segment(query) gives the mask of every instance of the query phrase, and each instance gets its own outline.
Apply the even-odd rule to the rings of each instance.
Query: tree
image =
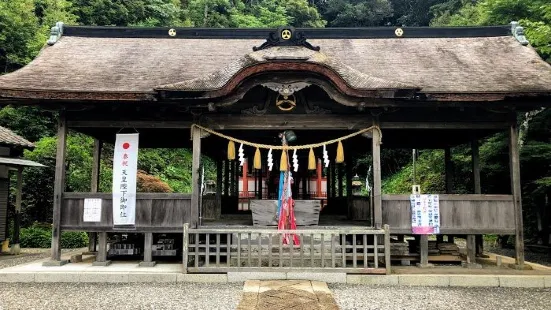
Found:
[[[36,35],[40,31],[40,26],[37,18],[34,13],[35,8],[33,0],[22,0],[18,1],[0,1],[0,66],[1,64],[0,72],[5,73],[23,66],[33,58],[44,42],[40,42]]]
[[[391,17],[393,12],[391,4],[388,0],[335,0],[333,1],[326,1],[319,5],[320,10],[324,19],[327,20],[329,27],[356,27],[379,26],[387,19]]]

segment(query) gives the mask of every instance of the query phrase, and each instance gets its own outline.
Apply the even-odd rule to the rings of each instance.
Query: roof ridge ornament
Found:
[[[47,42],[47,44],[51,46],[55,44],[61,37],[63,33],[63,29],[64,23],[62,22],[57,22],[55,26],[51,28],[51,34],[49,39]]]
[[[513,35],[521,44],[525,46],[529,44],[529,42],[526,38],[524,34],[524,30],[517,21],[512,21],[511,24],[511,30]]]
[[[258,47],[253,47],[253,51],[257,51],[277,46],[302,46],[315,51],[319,51],[321,47],[311,45],[307,40],[303,32],[299,31],[296,31],[294,27],[290,26],[284,26],[279,28],[274,32],[270,32],[268,37],[262,45]]]

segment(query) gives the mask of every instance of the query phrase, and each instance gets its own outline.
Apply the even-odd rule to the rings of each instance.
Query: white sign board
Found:
[[[413,234],[439,234],[440,232],[439,200],[439,195],[411,195],[410,198],[411,208],[412,230]]]
[[[83,222],[99,222],[101,221],[102,199],[91,199],[85,198],[84,203]]]
[[[113,223],[115,226],[120,225],[135,225],[136,201],[136,186],[137,168],[138,150],[139,134],[117,134],[115,144],[113,164],[113,187],[112,191],[113,199]]]

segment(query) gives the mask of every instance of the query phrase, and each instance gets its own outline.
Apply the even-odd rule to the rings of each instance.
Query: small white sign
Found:
[[[97,199],[93,198],[95,199],[85,199],[84,202],[84,206],[83,221],[86,222],[101,222],[101,211],[102,199]]]

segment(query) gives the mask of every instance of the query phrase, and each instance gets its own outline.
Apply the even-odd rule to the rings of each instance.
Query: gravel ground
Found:
[[[551,289],[521,289],[499,288],[463,288],[395,287],[348,285],[328,285],[333,292],[336,300],[342,310],[350,310],[354,309],[363,310],[388,309],[393,310],[406,309],[410,310],[421,309],[427,309],[434,310],[439,309],[452,310],[456,309],[481,310],[503,309],[525,310],[551,309]]]
[[[50,310],[83,309],[89,310],[102,309],[174,309],[213,310],[236,309],[242,293],[242,284],[201,284],[197,283],[165,284],[61,284],[34,283],[32,284],[0,284],[0,309],[46,309]],[[381,286],[341,285],[329,285],[341,310],[409,309],[452,310],[456,309],[483,310],[501,309],[528,310],[549,309],[551,302],[551,289],[470,288],[387,287]]]
[[[44,259],[50,257],[51,253],[51,249],[35,248],[23,248],[21,254],[16,256],[12,255],[0,255],[0,269],[11,267],[22,264],[30,263],[37,260]],[[82,252],[87,250],[87,247],[82,249],[63,249],[61,253],[66,253],[76,251]]]
[[[144,284],[67,284],[33,283],[31,284],[0,284],[0,309],[5,310],[26,309],[24,310],[37,309],[53,310],[80,309],[92,310],[99,309],[150,309],[169,310],[173,309],[208,310],[215,310],[236,309],[244,286],[240,284],[202,284],[198,283],[164,284],[159,283],[155,284],[148,283]]]

